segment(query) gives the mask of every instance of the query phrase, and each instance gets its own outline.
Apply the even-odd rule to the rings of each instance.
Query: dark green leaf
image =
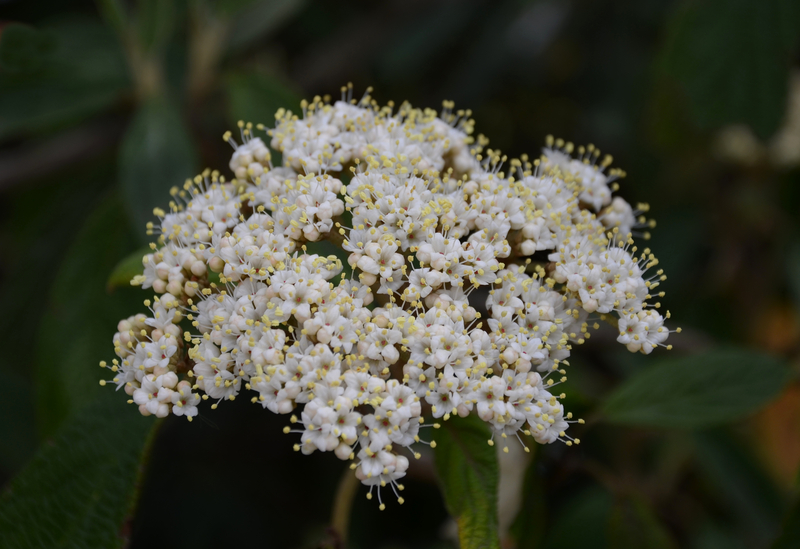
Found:
[[[8,24],[2,31],[0,35],[0,68],[6,71],[17,72],[34,72],[41,67],[55,47],[54,37],[47,33],[39,31],[26,25],[18,24]]]
[[[21,467],[33,453],[37,446],[35,423],[35,412],[33,404],[33,393],[30,381],[17,371],[7,371],[2,373],[7,397],[0,399],[0,415],[3,419],[0,423],[0,466],[6,471],[15,471]]]
[[[45,56],[36,57],[40,65],[35,72],[0,72],[0,137],[24,131],[37,131],[82,120],[111,106],[129,86],[127,64],[117,38],[110,29],[94,21],[77,19],[64,21],[42,29],[53,43],[53,49]],[[1,44],[7,37],[4,31]]]
[[[795,549],[800,547],[800,499],[797,499],[784,520],[782,530],[778,538],[770,549]]]
[[[174,186],[182,186],[186,179],[196,174],[197,154],[177,107],[162,97],[152,99],[141,106],[124,138],[120,159],[120,180],[127,211],[143,241],[147,241],[144,228],[147,222],[154,220],[153,209],[157,207],[166,208],[169,201],[169,189]]]
[[[790,8],[790,0],[704,0],[684,3],[679,10],[668,36],[665,61],[668,72],[680,81],[688,95],[696,121],[704,127],[735,123],[747,123],[760,137],[768,137],[779,127],[786,105],[790,52],[787,42],[793,41],[796,34],[797,18],[792,29],[784,18],[797,8]]]
[[[105,548],[122,547],[124,540],[121,533],[124,521],[130,510],[140,470],[139,466],[149,434],[156,423],[150,418],[143,418],[133,406],[126,405],[124,393],[116,393],[108,386],[105,395],[70,419],[52,442],[45,445],[0,497],[0,546],[7,549],[28,548],[54,549],[67,548]]]
[[[677,547],[669,535],[645,501],[640,498],[633,497],[622,500],[616,504],[610,518],[609,525],[609,547],[616,549],[637,549],[643,547],[650,549],[671,549]]]
[[[607,420],[617,423],[634,425],[681,428],[703,428],[734,420],[752,413],[776,396],[789,379],[789,371],[781,361],[763,354],[747,350],[717,350],[702,355],[680,358],[665,358],[628,379],[610,395],[603,407],[603,412]]]
[[[471,415],[466,418],[457,418],[448,422],[436,433],[437,447],[435,451],[436,465],[447,508],[458,524],[460,547],[464,549],[490,549],[499,547],[497,512],[498,467],[495,448],[487,444],[491,434],[487,426],[477,416]]]
[[[176,8],[174,0],[142,0],[137,3],[137,14],[136,21],[139,39],[142,46],[145,51],[163,50],[172,35],[176,18]]]
[[[800,241],[797,240],[792,243],[790,248],[786,254],[786,261],[785,265],[786,271],[786,277],[792,297],[796,306],[800,308]]]
[[[106,201],[90,216],[66,254],[51,292],[49,305],[42,319],[36,349],[37,407],[40,432],[50,437],[69,414],[94,399],[104,390],[97,384],[104,371],[98,367],[99,361],[113,353],[112,338],[119,320],[140,312],[143,296],[139,288],[119,288],[111,295],[106,290],[107,277],[116,264],[136,245],[118,199],[114,198]]]
[[[143,273],[143,257],[148,254],[152,253],[151,247],[144,247],[129,255],[117,263],[108,279],[107,286],[110,290],[116,287],[126,287],[130,285],[130,282],[134,277]]]
[[[281,108],[296,110],[300,102],[300,96],[290,87],[286,85],[276,78],[255,71],[230,73],[225,79],[225,85],[229,100],[229,110],[231,122],[242,120],[265,124],[270,127],[274,125],[275,120],[274,116],[276,111]]]
[[[546,501],[545,487],[542,476],[537,469],[536,457],[541,453],[537,451],[534,460],[527,468],[523,486],[522,505],[510,529],[511,534],[515,540],[517,549],[535,549],[540,547],[545,534],[548,521],[548,509]],[[533,450],[537,450],[534,445]]]
[[[613,503],[612,497],[607,491],[595,486],[584,491],[568,500],[550,528],[543,546],[546,549],[584,549],[590,547],[594,549],[603,549],[607,547],[607,535],[608,523]]]
[[[696,461],[700,475],[700,485],[718,501],[734,531],[747,547],[763,547],[776,536],[778,530],[780,519],[784,511],[784,504],[782,496],[757,456],[751,450],[723,430],[694,434]]]
[[[233,17],[227,43],[228,50],[235,51],[242,50],[258,39],[262,38],[272,31],[278,28],[299,11],[304,5],[307,0],[226,0],[221,3],[219,11]]]

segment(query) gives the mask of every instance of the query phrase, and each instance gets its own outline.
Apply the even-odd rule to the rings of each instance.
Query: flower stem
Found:
[[[359,485],[358,479],[350,468],[345,468],[337,489],[332,510],[331,527],[336,534],[339,542],[337,546],[342,547],[346,547],[352,504]]]

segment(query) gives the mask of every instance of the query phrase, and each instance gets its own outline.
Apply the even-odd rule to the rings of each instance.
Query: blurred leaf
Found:
[[[800,545],[800,498],[798,498],[786,516],[783,523],[782,530],[778,538],[771,547],[771,549],[797,549]]]
[[[98,366],[99,361],[113,352],[112,338],[120,319],[135,314],[141,306],[141,291],[137,288],[119,288],[110,296],[105,288],[109,273],[135,244],[118,199],[113,198],[106,201],[92,213],[65,255],[50,293],[50,303],[41,321],[35,359],[37,386],[37,417],[41,434],[51,437],[63,421],[74,411],[97,397],[104,390],[97,384],[104,372]]]
[[[229,74],[225,79],[225,86],[229,101],[228,109],[232,123],[241,120],[250,121],[254,123],[262,123],[269,127],[274,126],[275,120],[274,115],[279,108],[296,110],[299,105],[301,98],[293,89],[287,86],[277,79],[259,72],[252,71],[248,72],[237,72]]]
[[[143,273],[143,260],[144,256],[152,253],[152,249],[148,246],[139,249],[118,262],[108,279],[106,287],[110,290],[117,287],[126,287],[130,286],[130,282],[134,277]]]
[[[710,522],[703,525],[699,532],[695,535],[692,545],[692,549],[747,549],[741,538],[729,528],[723,525],[718,525]]]
[[[615,549],[635,549],[643,547],[650,549],[669,549],[677,547],[665,529],[659,522],[658,519],[643,499],[636,497],[623,499],[615,505],[609,521],[609,546]]]
[[[6,471],[17,471],[34,452],[37,444],[35,424],[35,412],[33,404],[33,393],[30,382],[17,371],[3,372],[3,382],[6,396],[0,400],[0,415],[3,419],[0,423],[0,466]]]
[[[584,549],[590,547],[594,549],[605,549],[607,545],[607,534],[608,524],[613,502],[611,495],[603,489],[595,486],[584,491],[568,500],[550,528],[543,546],[546,549]]]
[[[537,468],[538,451],[533,461],[527,468],[524,481],[522,505],[517,516],[511,526],[510,532],[515,540],[517,549],[535,549],[539,547],[545,535],[548,517],[548,508],[546,502],[546,494],[543,479]],[[536,446],[532,449],[536,452]]]
[[[790,50],[800,23],[800,16],[787,21],[787,16],[798,15],[794,0],[705,0],[684,2],[678,11],[669,32],[666,48],[666,67],[668,72],[682,83],[690,99],[696,121],[704,127],[735,123],[747,123],[763,139],[775,132],[782,119],[786,104]]]
[[[136,23],[140,42],[145,51],[162,50],[166,45],[173,32],[176,19],[176,8],[174,0],[140,0],[137,5]]]
[[[148,437],[155,424],[152,418],[143,418],[136,408],[125,404],[126,395],[107,388],[105,395],[70,419],[54,440],[43,447],[0,497],[0,546],[8,549],[25,548],[51,549],[73,547],[104,549],[123,546],[125,540],[121,535],[123,523],[130,510],[140,470],[140,463]]]
[[[233,16],[226,48],[232,52],[244,49],[257,39],[261,38],[282,25],[305,5],[306,0],[225,0],[220,3],[219,12]]]
[[[800,240],[795,240],[792,244],[786,256],[786,275],[790,291],[796,307],[800,308]]]
[[[126,62],[117,38],[110,29],[95,21],[79,19],[63,20],[42,29],[53,43],[52,50],[46,55],[37,56],[32,63],[41,65],[34,73],[0,71],[0,138],[24,131],[37,131],[81,120],[111,106],[129,86]],[[2,44],[9,40],[18,40],[14,32],[8,34],[4,31],[0,37],[0,50],[7,49]],[[16,55],[6,54],[13,58],[12,64],[21,62]]]
[[[700,482],[719,505],[727,512],[729,523],[728,528],[735,531],[738,537],[744,541],[746,546],[762,547],[777,535],[780,518],[785,510],[782,497],[770,476],[764,471],[760,462],[744,444],[737,441],[723,429],[695,434],[696,459]]]
[[[747,350],[718,350],[699,355],[673,359],[663,359],[627,380],[608,397],[602,409],[607,420],[616,423],[647,426],[697,429],[731,421],[754,412],[777,395],[789,379],[789,370],[781,361],[763,354]]]
[[[19,72],[34,72],[41,67],[55,46],[55,40],[49,33],[40,31],[26,25],[13,23],[4,27],[0,36],[0,66],[4,71]]]
[[[437,432],[436,440],[435,461],[447,509],[457,522],[461,549],[484,549],[499,548],[497,513],[498,468],[495,448],[486,444],[492,435],[487,426],[477,416],[471,415],[466,418],[457,418],[453,421],[445,422],[443,428]]]
[[[120,155],[120,181],[126,208],[142,241],[148,241],[144,229],[147,222],[154,220],[153,209],[159,207],[166,209],[169,201],[169,189],[174,186],[182,186],[186,179],[196,175],[197,156],[194,146],[177,107],[164,98],[156,97],[143,104],[135,116],[123,140]]]

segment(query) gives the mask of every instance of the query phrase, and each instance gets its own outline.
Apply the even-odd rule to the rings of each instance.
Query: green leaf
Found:
[[[764,471],[762,462],[743,441],[738,441],[725,430],[719,429],[713,431],[697,433],[693,436],[695,447],[695,461],[699,475],[699,487],[716,500],[727,516],[730,529],[749,547],[764,547],[777,535],[780,519],[785,509],[782,495],[768,472]]]
[[[143,257],[153,252],[149,246],[141,248],[126,257],[117,263],[107,281],[107,287],[109,290],[117,287],[126,287],[130,286],[130,282],[134,277],[143,273]]]
[[[144,228],[147,222],[154,220],[153,209],[160,206],[166,209],[169,199],[169,189],[174,186],[182,186],[186,179],[196,174],[197,156],[194,146],[177,107],[164,98],[156,97],[141,106],[124,138],[120,155],[119,176],[127,211],[143,241],[147,241]]]
[[[771,547],[771,549],[795,549],[800,546],[800,498],[797,499],[785,518],[781,532],[777,539]]]
[[[778,127],[785,112],[791,54],[790,47],[795,38],[799,18],[787,23],[786,18],[798,12],[790,5],[792,0],[706,0],[685,2],[678,11],[669,32],[665,52],[666,70],[682,84],[689,98],[695,119],[702,128],[734,123],[747,123],[762,139],[770,136]]]
[[[613,509],[609,523],[609,547],[616,549],[635,549],[643,547],[650,549],[671,549],[677,547],[669,534],[643,499],[636,497],[631,497],[618,502]]]
[[[532,450],[537,453],[526,471],[523,486],[522,504],[517,516],[511,526],[510,532],[515,540],[517,549],[535,549],[541,546],[548,523],[548,508],[546,500],[545,488],[542,476],[537,469],[537,458],[540,453],[536,451],[538,447],[534,446]]]
[[[229,73],[225,79],[225,87],[229,100],[228,109],[231,123],[242,120],[265,124],[270,127],[274,125],[275,120],[274,115],[279,108],[283,108],[295,110],[299,105],[301,98],[293,89],[274,77],[255,71]]]
[[[749,350],[719,350],[683,358],[666,358],[628,379],[610,395],[602,409],[607,420],[615,423],[645,426],[699,429],[735,420],[754,412],[777,395],[789,379],[789,371],[783,362],[769,356]]]
[[[37,400],[37,418],[41,434],[51,437],[66,417],[95,398],[104,390],[97,384],[103,373],[97,364],[113,353],[112,338],[119,320],[141,311],[143,295],[139,288],[120,288],[110,295],[106,289],[108,275],[127,251],[135,248],[135,242],[118,199],[111,197],[92,213],[65,255],[50,293],[50,303],[41,321],[35,357]]]
[[[258,39],[263,37],[279,27],[298,12],[305,5],[306,0],[225,0],[220,2],[219,12],[233,17],[226,47],[231,52],[241,51]]]
[[[48,33],[39,31],[26,25],[12,23],[3,28],[0,41],[0,66],[4,71],[19,72],[34,72],[41,67],[55,47],[54,37]]]
[[[444,427],[437,432],[436,440],[435,461],[447,509],[457,521],[461,549],[482,549],[499,548],[497,509],[498,468],[495,448],[486,444],[492,435],[487,426],[477,416],[471,415],[466,418],[458,418],[444,423]]]
[[[176,19],[176,8],[174,0],[141,0],[137,3],[136,24],[140,43],[145,51],[160,51],[164,49],[173,33]]]
[[[30,381],[23,376],[19,371],[2,371],[4,387],[6,392],[6,397],[0,400],[0,417],[4,418],[0,423],[0,466],[6,471],[16,471],[30,458],[36,448],[35,412],[33,404],[33,393]]]
[[[126,405],[124,393],[116,393],[108,386],[105,395],[70,419],[52,442],[43,447],[0,497],[0,546],[9,549],[110,548],[123,546],[122,526],[130,510],[148,437],[156,423],[150,418],[143,418],[133,406]]]
[[[21,54],[13,43],[21,41],[18,30],[8,34],[4,31],[0,40],[0,51],[5,51],[3,62],[19,67],[24,64],[36,66],[36,71],[0,71],[0,138],[23,132],[40,131],[80,121],[113,105],[130,85],[126,61],[117,38],[110,29],[95,21],[80,19],[69,19],[42,28],[35,39],[29,36],[29,41],[38,41],[38,46],[28,45]],[[8,49],[15,49],[14,54],[8,53]],[[43,43],[52,41],[52,47]],[[3,46],[8,39],[11,43]]]
[[[543,545],[544,549],[584,549],[590,547],[594,549],[603,549],[607,547],[607,530],[613,502],[611,495],[605,490],[596,485],[585,490],[576,496],[571,497],[553,522]]]

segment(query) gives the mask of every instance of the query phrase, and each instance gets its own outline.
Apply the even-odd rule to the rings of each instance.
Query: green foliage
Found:
[[[558,515],[549,529],[547,537],[543,545],[544,549],[583,549],[589,547],[593,549],[603,549],[607,547],[607,530],[613,502],[610,493],[598,487],[592,487],[570,499]]]
[[[178,107],[162,97],[155,97],[142,105],[136,114],[123,140],[119,164],[119,177],[126,209],[143,241],[149,240],[145,234],[144,227],[148,221],[154,221],[153,208],[159,206],[168,210],[169,189],[175,186],[181,187],[186,179],[195,176],[198,162],[195,148],[185,127]]]
[[[771,547],[771,549],[795,549],[800,546],[800,499],[797,499],[785,518],[782,531],[777,539]]]
[[[68,19],[36,31],[17,25],[3,31],[0,41],[0,63],[4,69],[0,74],[0,138],[19,133],[49,129],[96,114],[114,103],[129,86],[126,63],[117,39],[112,31],[95,21],[80,19]]]
[[[242,71],[229,74],[224,81],[229,100],[229,119],[234,123],[239,120],[260,123],[270,127],[274,125],[275,121],[274,115],[279,108],[298,110],[301,98],[292,88],[284,84],[278,79],[256,71]]]
[[[738,532],[740,538],[748,546],[763,547],[776,536],[784,510],[783,498],[772,480],[755,455],[723,429],[694,434],[697,470],[703,476],[699,484],[708,492],[719,498],[720,504],[725,510],[731,524],[729,528]]]
[[[109,290],[118,287],[126,287],[130,286],[130,282],[134,277],[143,273],[143,257],[152,252],[151,247],[143,247],[132,253],[117,263],[108,279],[107,286]]]
[[[224,0],[219,2],[219,11],[223,14],[232,18],[231,27],[228,33],[226,46],[229,51],[240,51],[246,48],[258,39],[279,28],[281,24],[294,15],[306,4],[306,0]]]
[[[535,549],[540,546],[546,531],[549,516],[543,479],[536,466],[536,459],[541,453],[536,445],[531,448],[537,454],[533,462],[528,466],[524,480],[522,505],[510,529],[511,534],[515,540],[517,549]]]
[[[17,72],[35,72],[45,61],[56,45],[53,38],[49,33],[40,31],[26,25],[18,24],[10,24],[2,30],[2,40],[0,40],[0,66],[4,71]]]
[[[602,408],[605,419],[615,423],[645,426],[695,429],[708,427],[737,419],[752,413],[776,396],[788,381],[789,371],[783,362],[763,354],[745,350],[719,350],[689,357],[663,359],[632,376],[608,397]]]
[[[124,405],[125,394],[115,393],[109,386],[105,395],[70,419],[52,442],[43,447],[0,497],[0,546],[7,549],[115,548],[123,546],[122,525],[131,510],[131,502],[141,470],[140,464],[149,434],[155,424],[152,419],[142,417],[134,407]]]
[[[672,549],[677,547],[668,533],[660,523],[653,512],[644,500],[638,497],[630,497],[622,500],[615,505],[609,521],[609,547],[616,549],[636,549],[644,547],[651,549]]]
[[[498,468],[495,448],[486,443],[492,435],[485,423],[475,416],[471,415],[466,418],[459,418],[445,423],[443,428],[437,431],[436,465],[448,511],[457,521],[461,549],[482,549],[499,548],[497,513]]]
[[[111,198],[102,204],[88,219],[66,254],[51,290],[50,302],[41,322],[35,360],[37,383],[37,413],[40,431],[43,435],[51,436],[70,413],[94,399],[103,389],[97,384],[100,378],[109,376],[96,365],[104,355],[103,348],[109,355],[113,353],[112,338],[119,320],[141,310],[141,297],[139,289],[117,290],[111,295],[105,290],[109,271],[136,245],[124,217],[120,217],[121,205],[119,199]]]
[[[3,382],[7,394],[6,398],[0,399],[0,417],[5,418],[0,423],[0,465],[9,470],[16,470],[32,455],[36,447],[35,424],[32,389],[26,379],[19,372],[13,371],[3,372]]]
[[[675,17],[668,39],[665,58],[667,71],[681,82],[691,102],[694,117],[702,128],[734,123],[747,123],[760,137],[768,137],[778,128],[785,110],[791,51],[795,44],[800,25],[800,9],[794,0],[707,0],[685,2]]]

